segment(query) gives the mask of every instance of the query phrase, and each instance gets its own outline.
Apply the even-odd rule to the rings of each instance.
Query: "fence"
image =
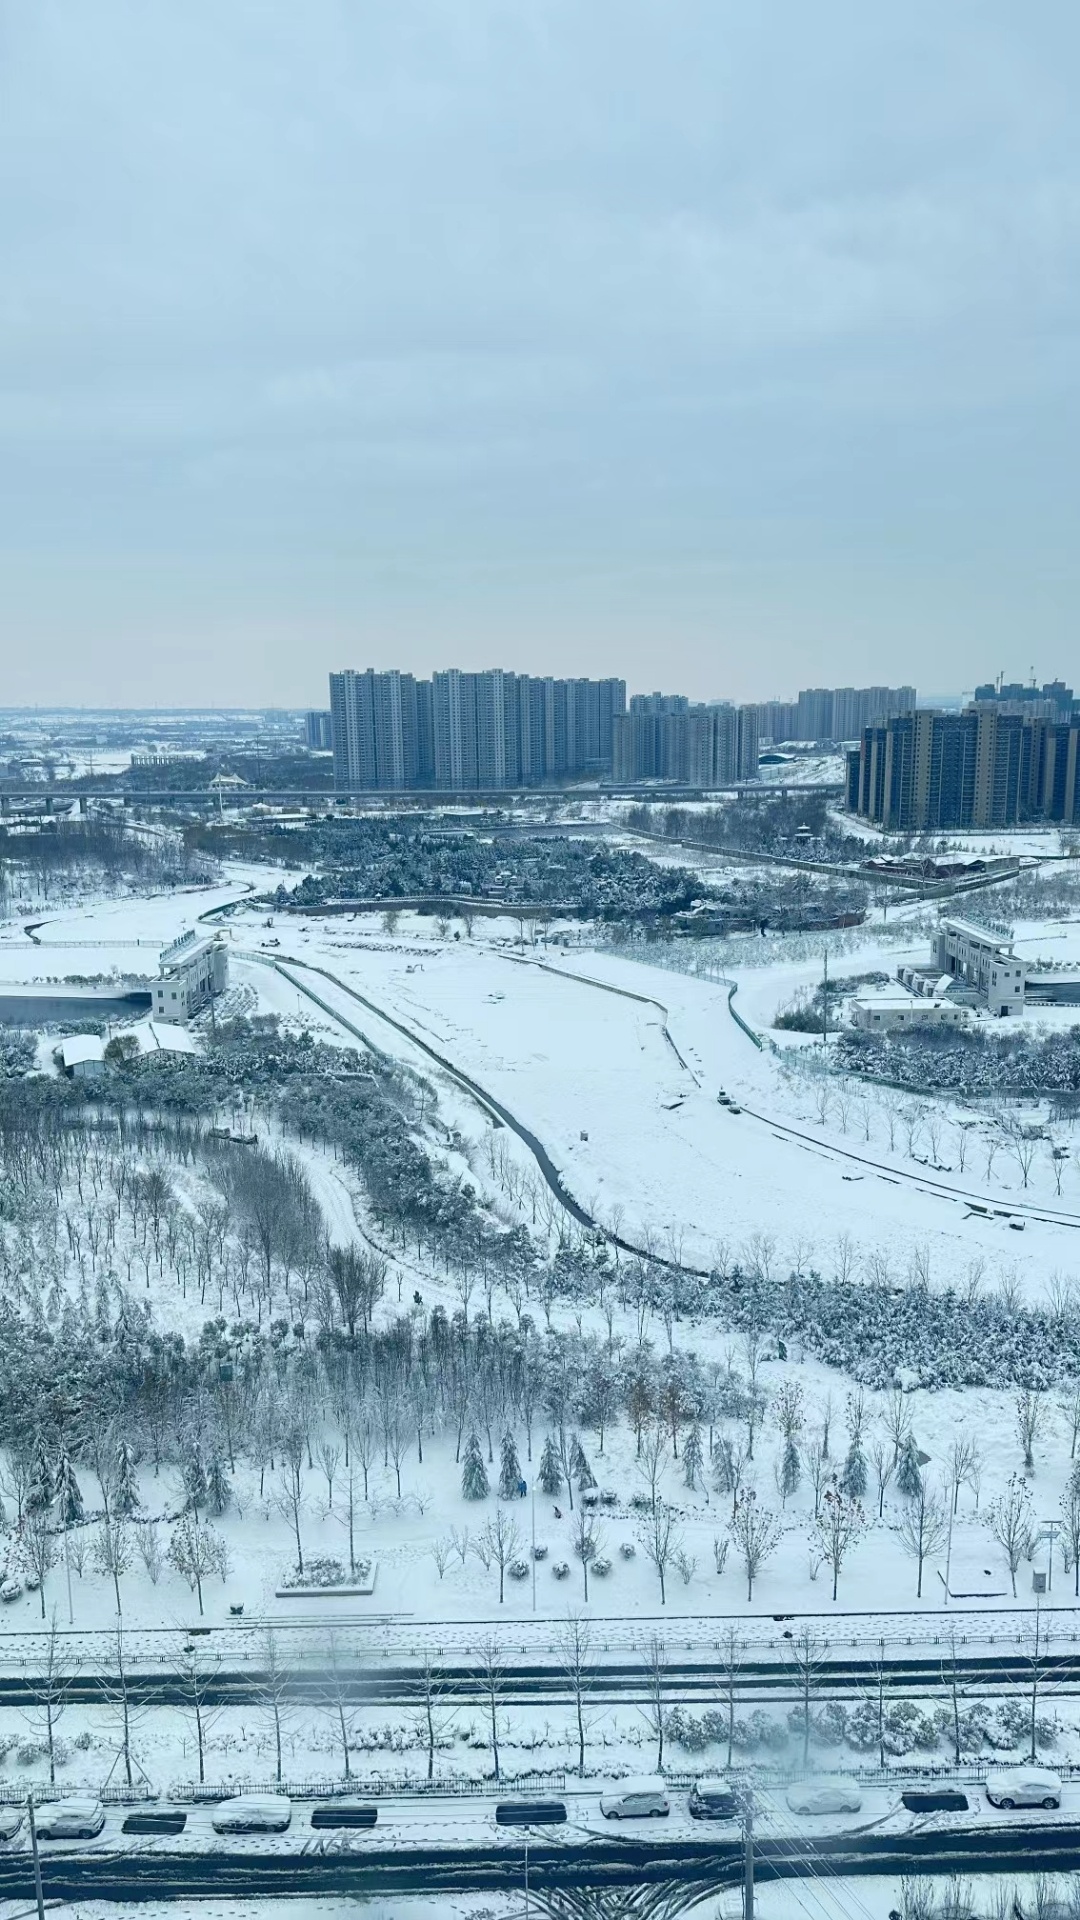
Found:
[[[41,1785],[28,1783],[27,1788],[0,1786],[0,1805],[24,1805],[31,1791],[36,1805],[94,1794],[106,1804],[143,1804],[160,1800],[189,1805],[213,1805],[241,1794],[282,1795],[299,1800],[415,1795],[420,1797],[497,1798],[510,1793],[548,1793],[565,1791],[565,1774],[561,1771],[509,1775],[498,1781],[453,1774],[429,1780],[407,1775],[365,1775],[348,1778],[285,1780],[240,1780],[212,1783],[176,1782],[162,1792],[147,1786],[109,1786],[94,1789],[78,1784]]]

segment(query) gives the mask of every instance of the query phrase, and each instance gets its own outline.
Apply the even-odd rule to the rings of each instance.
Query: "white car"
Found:
[[[629,1778],[600,1795],[601,1814],[610,1819],[636,1818],[669,1815],[670,1803],[663,1780],[657,1777]]]
[[[237,1796],[221,1803],[212,1813],[212,1826],[217,1833],[272,1833],[285,1831],[290,1825],[292,1813],[291,1801],[287,1796],[270,1794],[251,1794]]]
[[[0,1810],[0,1843],[12,1840],[22,1830],[24,1814],[22,1806],[2,1806]]]
[[[35,1824],[38,1837],[46,1839],[74,1839],[93,1838],[101,1832],[105,1824],[105,1810],[100,1800],[90,1796],[72,1796],[66,1799],[49,1803],[35,1809]]]
[[[803,1782],[792,1786],[787,1792],[786,1801],[790,1810],[799,1814],[822,1815],[845,1812],[858,1812],[862,1804],[860,1789],[854,1781],[844,1778],[827,1778],[819,1780]]]
[[[1061,1802],[1062,1784],[1060,1777],[1051,1770],[1032,1765],[1025,1765],[991,1772],[987,1775],[985,1786],[986,1797],[991,1804],[1006,1810],[1018,1807],[1031,1807],[1058,1808]]]

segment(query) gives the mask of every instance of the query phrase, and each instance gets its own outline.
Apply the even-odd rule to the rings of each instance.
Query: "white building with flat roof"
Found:
[[[218,938],[189,931],[162,952],[159,961],[159,978],[151,983],[151,1014],[154,1019],[182,1025],[224,991],[228,983],[228,962],[224,943]]]
[[[983,921],[968,915],[949,915],[943,917],[932,945],[932,964],[940,974],[949,975],[975,989],[985,1001],[989,1011],[997,1015],[1024,1012],[1028,963],[1014,952],[1013,928],[989,920]]]

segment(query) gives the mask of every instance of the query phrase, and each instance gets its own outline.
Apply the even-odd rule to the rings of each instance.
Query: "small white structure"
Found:
[[[199,1049],[193,1036],[182,1026],[149,1018],[127,1029],[136,1041],[142,1056],[163,1053],[191,1056],[196,1055]]]
[[[225,948],[220,939],[189,931],[161,953],[159,963],[159,979],[151,983],[153,1017],[170,1023],[183,1024],[225,990],[228,983],[228,962]]]
[[[69,1036],[61,1044],[60,1053],[63,1070],[72,1079],[84,1079],[100,1077],[105,1072],[104,1043],[99,1036],[88,1034]]]
[[[965,1019],[964,1009],[942,998],[928,998],[908,991],[898,985],[859,995],[854,1001],[851,1017],[852,1025],[861,1030],[885,1031],[934,1026],[956,1026]]]
[[[932,947],[932,964],[938,973],[950,975],[972,987],[985,999],[988,1010],[994,1014],[1020,1013],[1024,1011],[1028,963],[1014,953],[1013,929],[1001,924],[957,915],[943,917]]]

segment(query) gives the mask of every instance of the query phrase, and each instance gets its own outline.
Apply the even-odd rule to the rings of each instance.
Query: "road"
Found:
[[[288,1691],[294,1701],[324,1701],[329,1688],[342,1686],[348,1698],[358,1704],[415,1706],[423,1697],[425,1682],[416,1665],[385,1665],[363,1657],[333,1673],[319,1665],[318,1650],[292,1666]],[[1000,1696],[1002,1689],[1031,1687],[1031,1663],[1026,1653],[984,1654],[957,1652],[957,1671],[966,1695]],[[565,1703],[572,1698],[570,1684],[558,1661],[526,1663],[510,1657],[500,1687],[500,1699],[506,1707],[536,1702]],[[887,1656],[886,1686],[890,1696],[922,1698],[943,1692],[951,1683],[951,1661],[947,1647],[934,1652]],[[665,1669],[665,1686],[672,1700],[714,1704],[726,1694],[726,1672],[721,1659],[686,1660],[671,1655]],[[643,1661],[594,1658],[587,1679],[592,1704],[643,1703],[649,1693]],[[211,1704],[251,1705],[264,1697],[257,1651],[250,1664],[218,1664],[209,1652],[203,1667],[203,1696]],[[850,1656],[836,1650],[814,1684],[815,1700],[863,1698],[876,1679],[877,1661],[867,1653]],[[740,1706],[771,1701],[796,1685],[792,1660],[745,1658],[738,1670],[734,1689]],[[129,1663],[128,1689],[133,1703],[183,1707],[191,1694],[170,1664]],[[441,1660],[432,1668],[432,1679],[445,1699],[463,1701],[485,1696],[484,1670],[467,1660]],[[66,1702],[88,1704],[115,1698],[115,1680],[102,1667],[70,1666],[61,1677]],[[1039,1690],[1055,1698],[1080,1692],[1080,1650],[1044,1657]],[[42,1688],[32,1669],[13,1671],[10,1662],[0,1674],[0,1706],[24,1707],[43,1702]]]
[[[735,1822],[694,1823],[676,1806],[669,1821],[637,1821],[634,1830],[602,1820],[593,1793],[565,1797],[570,1820],[562,1829],[498,1829],[491,1804],[429,1801],[420,1806],[381,1801],[376,1830],[311,1834],[306,1809],[296,1804],[291,1833],[276,1838],[217,1839],[205,1807],[189,1811],[188,1832],[178,1839],[126,1842],[120,1835],[117,1809],[98,1842],[42,1844],[46,1898],[136,1900],[288,1894],[298,1895],[504,1891],[523,1882],[526,1843],[532,1887],[616,1888],[669,1882],[688,1887],[736,1885],[742,1874],[742,1841]],[[975,1802],[969,1815],[936,1816],[896,1815],[894,1793],[826,1831],[759,1794],[755,1865],[759,1880],[907,1873],[1074,1871],[1080,1864],[1080,1822],[1073,1811],[989,1816]],[[32,1899],[31,1862],[24,1843],[0,1852],[0,1899]]]

